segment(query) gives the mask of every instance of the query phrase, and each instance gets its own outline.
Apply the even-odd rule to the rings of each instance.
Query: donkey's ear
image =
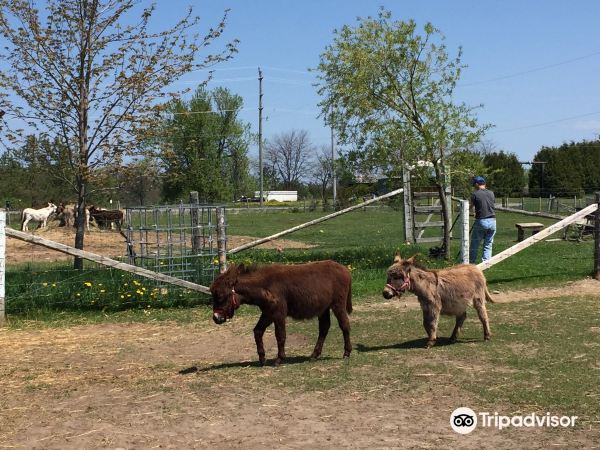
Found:
[[[404,261],[410,264],[414,264],[416,259],[417,254],[416,256],[416,254],[412,256],[406,260]]]
[[[399,252],[396,252],[393,262],[394,263],[400,263],[402,260],[402,258]]]

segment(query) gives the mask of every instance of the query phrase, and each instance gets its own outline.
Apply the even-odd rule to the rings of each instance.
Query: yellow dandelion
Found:
[[[126,297],[124,295],[120,295],[120,298],[123,299]]]
[[[52,287],[57,287],[56,283],[52,283]]]
[[[92,283],[88,281],[87,281],[83,283],[85,286],[90,287],[92,286]]]
[[[101,288],[100,293],[105,293],[105,291],[106,290],[102,289]]]
[[[76,293],[76,296],[79,297],[80,297],[80,293]]]
[[[131,298],[131,294],[127,294],[128,299],[130,296]]]
[[[43,286],[45,287],[49,284],[46,282],[42,283]]]

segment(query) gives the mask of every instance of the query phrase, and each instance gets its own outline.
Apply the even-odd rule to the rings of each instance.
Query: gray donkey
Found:
[[[485,278],[481,270],[475,265],[463,264],[445,269],[435,270],[429,270],[415,263],[415,256],[404,260],[397,254],[392,264],[387,271],[387,283],[383,291],[384,298],[390,299],[396,296],[400,297],[407,289],[418,297],[423,314],[423,324],[428,336],[426,348],[432,347],[436,343],[438,322],[440,314],[456,316],[456,323],[450,339],[454,343],[467,316],[466,309],[471,304],[476,310],[483,327],[485,341],[492,338],[485,304],[486,300],[494,303],[488,291]]]

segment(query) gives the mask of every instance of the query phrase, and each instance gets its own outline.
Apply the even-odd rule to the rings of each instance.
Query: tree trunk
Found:
[[[434,168],[436,181],[436,185],[441,206],[444,225],[443,234],[443,238],[444,258],[448,259],[450,254],[450,229],[451,225],[450,214],[450,206],[448,203],[445,188],[445,183],[446,179],[444,171],[444,166],[434,161]]]
[[[86,220],[86,187],[84,181],[79,181],[78,191],[77,212],[75,221],[76,227],[75,244],[75,248],[82,250],[84,249],[84,240]],[[75,257],[74,262],[74,269],[79,270],[83,270],[83,259],[79,257]]]

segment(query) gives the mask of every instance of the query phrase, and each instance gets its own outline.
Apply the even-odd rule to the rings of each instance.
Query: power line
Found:
[[[593,112],[559,119],[545,122],[507,129],[495,130],[488,132],[489,134],[505,132],[509,132],[538,127],[562,122],[576,119],[590,116],[600,114],[600,111]]]
[[[294,69],[287,69],[285,68],[271,67],[268,66],[264,68],[270,70],[286,72],[302,74],[314,76],[312,72]]]
[[[600,50],[583,56],[543,66],[502,76],[493,78],[464,84],[461,83],[457,86],[462,87],[466,87],[478,85],[486,83],[493,82],[516,77],[523,75],[556,67],[578,61],[592,57],[600,54]]]
[[[208,68],[204,69],[199,69],[190,71],[191,73],[200,72],[211,72],[230,71],[247,70],[251,69],[255,69],[255,66],[239,66],[237,67],[231,67],[211,69]]]

